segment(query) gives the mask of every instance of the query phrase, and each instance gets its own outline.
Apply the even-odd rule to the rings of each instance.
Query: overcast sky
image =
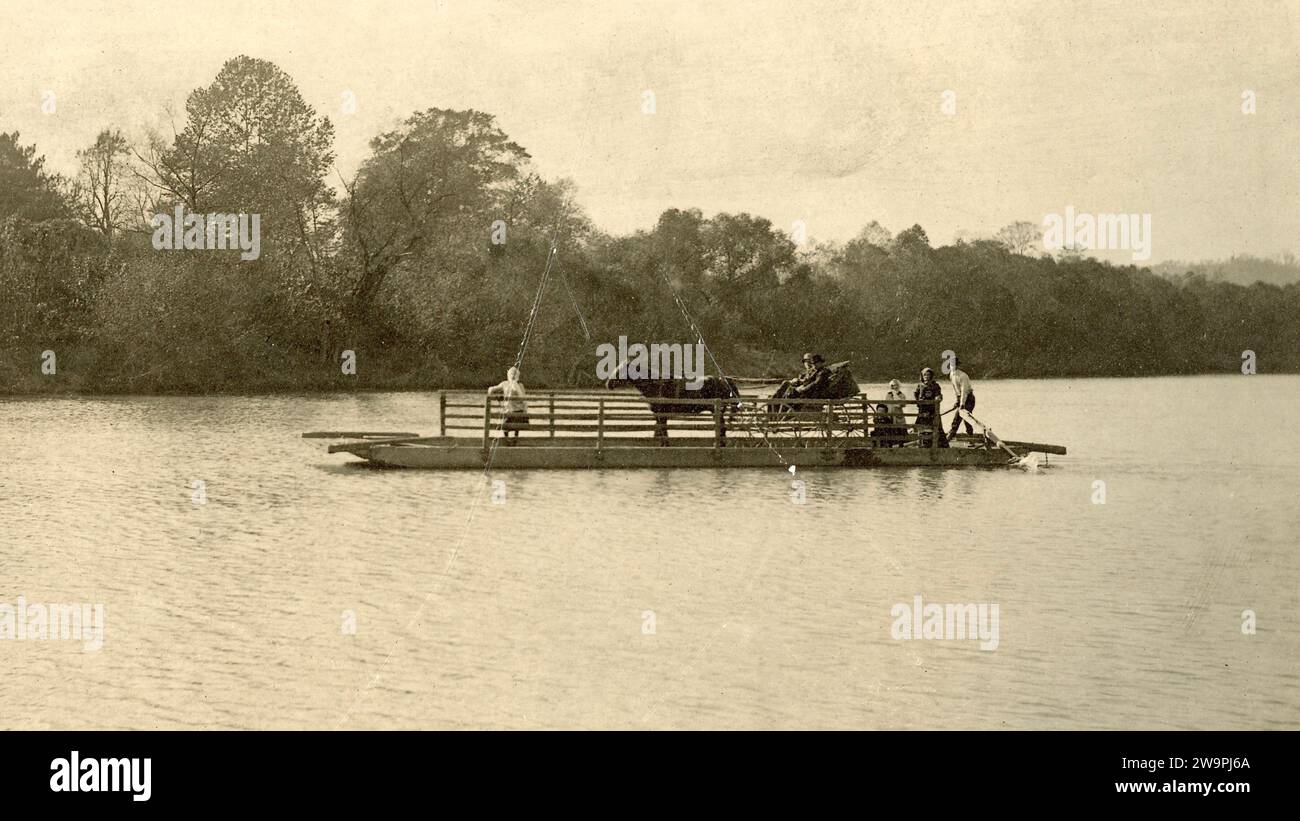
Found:
[[[72,170],[74,152],[110,124],[135,135],[150,125],[168,130],[166,110],[174,110],[182,127],[185,96],[213,79],[224,61],[241,53],[272,60],[294,78],[307,100],[334,121],[339,171],[348,175],[365,156],[369,139],[419,108],[475,108],[495,114],[504,130],[529,150],[541,174],[572,178],[595,224],[614,233],[650,227],[669,206],[756,213],[786,229],[803,219],[813,240],[848,240],[873,218],[895,231],[920,222],[936,245],[1063,210],[1152,214],[1152,261],[1300,251],[1300,3],[1180,2],[1023,3],[645,2],[539,2],[258,0],[166,4],[151,0],[0,0],[0,130],[19,130],[60,171]],[[339,111],[345,90],[357,97],[356,114]],[[43,92],[55,92],[56,113],[41,113]],[[1244,91],[1254,92],[1256,114],[1242,113]],[[654,94],[655,113],[642,113],[647,89]],[[943,111],[945,91],[952,91],[956,113]]]

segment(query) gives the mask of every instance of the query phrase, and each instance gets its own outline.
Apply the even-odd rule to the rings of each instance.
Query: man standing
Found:
[[[973,412],[976,402],[970,377],[959,367],[961,359],[954,357],[950,377],[955,393],[956,404],[954,408],[959,408],[968,412]],[[955,437],[963,420],[959,411],[954,412],[949,438]],[[970,422],[965,420],[965,426],[967,434],[973,434],[974,430]]]

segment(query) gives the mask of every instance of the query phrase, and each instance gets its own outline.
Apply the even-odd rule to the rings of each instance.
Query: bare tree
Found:
[[[81,166],[73,187],[73,197],[80,216],[87,225],[103,234],[111,243],[116,232],[136,227],[142,215],[132,212],[133,199],[131,190],[134,179],[129,167],[131,150],[128,142],[119,130],[102,130],[92,145],[76,153]]]
[[[995,234],[994,240],[1003,246],[1011,253],[1021,255],[1039,255],[1042,247],[1042,233],[1040,227],[1028,221],[1018,221],[1004,227]]]

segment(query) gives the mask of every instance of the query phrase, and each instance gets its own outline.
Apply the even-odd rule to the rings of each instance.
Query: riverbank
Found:
[[[234,370],[224,374],[194,374],[159,368],[137,370],[125,367],[111,373],[97,367],[98,357],[72,347],[55,354],[52,374],[40,351],[32,350],[0,358],[0,397],[81,396],[252,396],[359,394],[400,392],[451,391],[478,392],[502,380],[504,374],[486,367],[468,370],[432,362],[420,368],[380,362],[358,367],[354,375],[316,361],[302,362],[281,369],[261,368],[255,372]],[[1145,379],[1164,377],[1241,376],[1240,368],[1182,373],[1029,373],[1001,372],[984,375],[976,368],[969,369],[976,381],[1084,379],[1094,378]],[[547,368],[531,368],[538,378],[524,378],[531,391],[586,389],[598,389],[602,384],[592,375],[586,379],[570,380],[563,373],[549,373]],[[858,383],[884,385],[894,378],[910,386],[916,374],[853,369]],[[773,383],[796,373],[794,365],[787,372],[754,368],[734,377],[742,382],[768,381]],[[1293,370],[1276,375],[1300,373]]]

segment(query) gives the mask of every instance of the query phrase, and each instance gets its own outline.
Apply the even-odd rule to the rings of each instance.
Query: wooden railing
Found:
[[[937,401],[871,399],[862,394],[842,399],[803,399],[748,396],[713,399],[648,398],[632,392],[573,392],[536,393],[521,400],[489,395],[472,401],[458,400],[443,393],[439,399],[439,434],[445,436],[473,430],[481,437],[486,448],[493,437],[506,434],[507,403],[523,401],[528,409],[528,425],[520,428],[521,436],[556,438],[558,434],[594,439],[596,448],[604,447],[607,440],[646,436],[664,432],[678,439],[684,434],[695,442],[709,434],[714,448],[724,447],[729,439],[782,437],[807,440],[810,445],[827,440],[858,438],[875,447],[909,446],[938,448],[941,437],[933,434],[943,426]],[[935,420],[932,424],[918,423],[928,410]],[[878,404],[894,409],[883,415],[874,410]]]

